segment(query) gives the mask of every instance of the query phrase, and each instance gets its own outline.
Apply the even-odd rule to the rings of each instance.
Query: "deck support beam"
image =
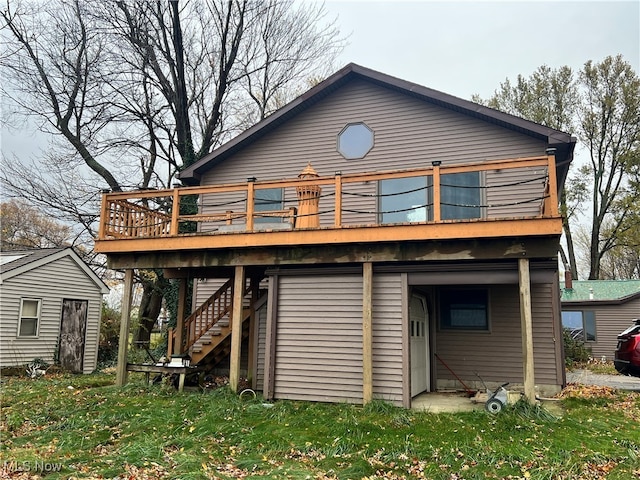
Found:
[[[528,402],[533,404],[536,400],[535,388],[534,365],[533,338],[532,318],[531,295],[531,290],[529,264],[529,259],[525,258],[521,258],[518,263],[519,275],[519,290],[520,302],[521,324],[523,367],[523,373],[524,393]]]
[[[116,375],[116,385],[120,387],[124,386],[127,382],[127,364],[129,337],[130,321],[130,315],[132,299],[133,285],[133,269],[126,269],[125,274],[120,328],[118,351],[118,359]]]
[[[233,293],[233,301],[231,323],[231,341],[230,364],[229,383],[232,391],[236,392],[238,388],[240,375],[241,348],[242,338],[243,301],[245,281],[245,266],[236,266],[235,269]]]
[[[372,356],[372,343],[373,339],[372,324],[372,301],[373,273],[372,262],[365,262],[363,265],[363,325],[362,329],[363,353],[363,405],[371,402],[373,398],[373,379]]]

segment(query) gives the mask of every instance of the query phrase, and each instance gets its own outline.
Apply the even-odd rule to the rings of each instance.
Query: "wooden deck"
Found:
[[[178,188],[172,189],[109,193],[103,195],[99,232],[94,249],[99,253],[119,255],[139,253],[214,250],[219,251],[277,247],[325,246],[329,244],[351,244],[422,241],[426,240],[441,241],[466,239],[515,238],[538,236],[559,236],[563,230],[558,208],[555,159],[551,156],[491,161],[469,165],[434,165],[421,169],[342,175],[338,172],[332,176],[298,179]],[[470,172],[482,172],[495,175],[512,171],[535,172],[526,195],[513,199],[513,205],[530,204],[527,216],[484,215],[480,218],[453,220],[442,219],[443,204],[441,197],[443,175]],[[428,183],[430,203],[417,207],[429,210],[429,218],[414,222],[382,223],[377,212],[370,213],[371,221],[364,223],[347,219],[345,197],[352,194],[349,189],[386,180],[426,176]],[[317,227],[301,227],[300,211],[291,204],[275,210],[255,211],[255,200],[263,189],[281,189],[288,204],[296,203],[296,192],[311,191],[319,186],[322,190],[323,205],[330,203],[331,208],[316,209]],[[199,207],[198,213],[184,213],[187,202],[195,205],[196,199],[206,199],[206,205]],[[507,186],[494,183],[486,189],[498,189]],[[503,203],[500,212],[508,211],[508,203]],[[376,199],[371,199],[374,211]],[[490,204],[485,211],[496,206]],[[233,198],[235,202],[224,201]],[[228,207],[233,202],[234,209]]]

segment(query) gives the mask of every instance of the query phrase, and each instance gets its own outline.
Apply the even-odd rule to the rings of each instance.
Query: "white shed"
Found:
[[[103,295],[110,290],[88,265],[70,248],[0,252],[0,367],[28,364],[35,359],[42,359],[49,363],[56,361],[67,370],[79,373],[91,373],[96,368]]]

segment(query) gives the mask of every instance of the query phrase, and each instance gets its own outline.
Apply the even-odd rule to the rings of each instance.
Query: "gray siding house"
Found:
[[[110,290],[102,281],[71,248],[0,252],[0,367],[15,366],[28,364],[35,359],[41,359],[52,364],[57,361],[66,369],[79,373],[91,373],[96,367],[100,325],[102,298]]]
[[[183,171],[180,177],[185,186],[162,192],[105,193],[96,250],[106,254],[112,268],[164,268],[165,274],[184,284],[195,278],[194,300],[170,338],[170,351],[187,354],[199,365],[214,364],[226,354],[232,386],[242,370],[267,398],[362,403],[378,398],[409,407],[416,394],[467,385],[481,387],[477,373],[489,383],[511,382],[513,388],[522,388],[531,400],[537,391],[553,392],[565,385],[560,316],[560,294],[556,254],[562,229],[557,199],[572,158],[575,141],[570,135],[356,65],[350,64],[278,111]],[[199,212],[186,215],[178,208],[185,195],[199,195]],[[145,208],[156,197],[173,206],[163,211]],[[197,226],[197,233],[182,233],[180,227],[188,221]]]
[[[640,280],[596,280],[578,281],[561,282],[562,295],[561,299],[563,327],[569,329],[574,337],[583,341],[590,350],[594,358],[612,361],[617,344],[617,336],[623,331],[632,325],[634,319],[640,318]]]

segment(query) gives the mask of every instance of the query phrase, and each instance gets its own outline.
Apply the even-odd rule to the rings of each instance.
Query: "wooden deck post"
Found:
[[[121,387],[127,383],[127,362],[129,338],[130,320],[130,315],[132,299],[133,285],[133,269],[127,269],[125,272],[125,278],[122,305],[120,330],[118,352],[118,359],[116,375],[116,385]]]
[[[255,196],[255,190],[254,179],[250,180],[247,185],[246,225],[246,231],[249,232],[253,231],[254,225]]]
[[[177,236],[179,233],[179,226],[180,204],[180,197],[178,188],[174,188],[172,199],[172,215],[170,228],[170,232],[169,232],[171,236]]]
[[[433,222],[441,222],[441,204],[440,163],[438,160],[433,162]]]
[[[335,177],[335,211],[334,226],[339,229],[342,225],[342,176],[341,172],[336,172]]]
[[[232,315],[231,322],[231,341],[230,364],[229,383],[233,392],[237,391],[240,377],[241,346],[242,336],[242,323],[243,303],[245,276],[245,270],[244,266],[236,266],[235,271],[233,293]]]
[[[363,344],[363,405],[371,402],[373,398],[373,379],[372,356],[372,341],[373,337],[372,328],[372,295],[373,273],[371,261],[363,263],[363,328],[362,332]]]
[[[534,366],[533,338],[532,317],[529,260],[525,258],[521,258],[518,263],[519,271],[519,282],[520,302],[521,324],[523,367],[524,393],[529,403],[535,403],[536,399],[535,389]]]
[[[175,333],[175,341],[174,352],[177,356],[183,354],[183,347],[185,343],[184,334],[184,322],[186,309],[187,295],[187,290],[188,283],[186,278],[178,278],[179,284],[177,314]]]

